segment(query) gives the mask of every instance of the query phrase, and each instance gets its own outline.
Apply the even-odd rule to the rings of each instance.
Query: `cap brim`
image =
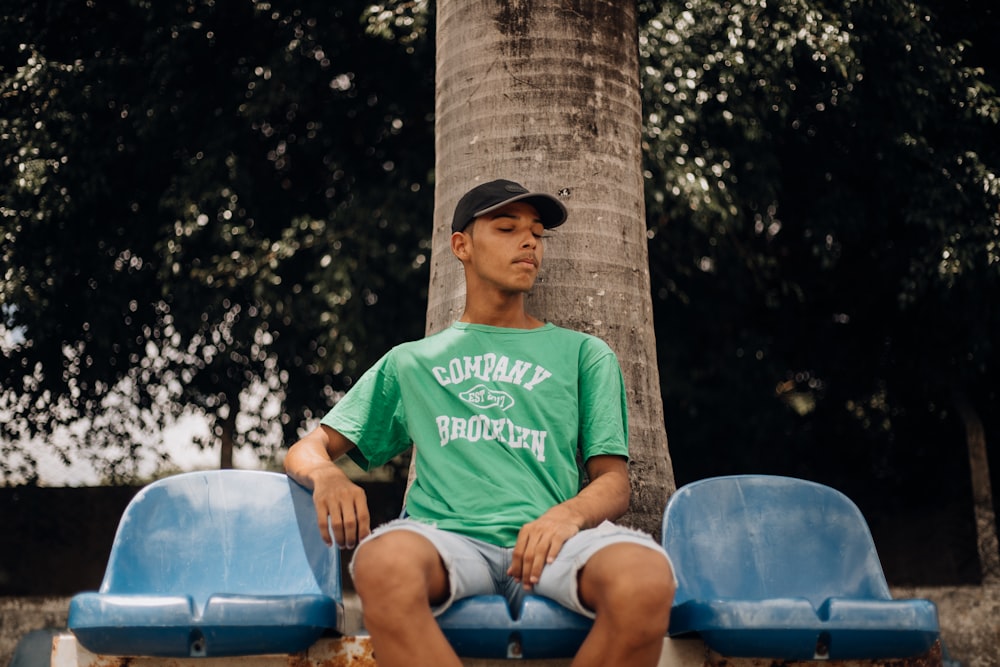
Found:
[[[559,226],[565,222],[568,214],[567,210],[560,200],[553,196],[543,193],[532,193],[528,192],[513,196],[489,207],[475,212],[472,218],[477,218],[497,210],[511,203],[521,201],[532,204],[538,211],[543,227],[551,229]]]

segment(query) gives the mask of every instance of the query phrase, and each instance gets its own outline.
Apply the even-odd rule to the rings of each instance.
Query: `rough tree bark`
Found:
[[[436,131],[436,189],[427,334],[442,330],[462,314],[464,287],[461,266],[449,251],[450,219],[458,199],[473,184],[504,177],[561,196],[569,211],[570,219],[547,239],[543,271],[527,305],[534,316],[604,338],[618,354],[625,376],[630,407],[629,426],[633,496],[630,512],[623,521],[658,536],[664,505],[675,486],[663,418],[652,318],[640,146],[641,115],[635,6],[613,0],[439,0],[437,7]]]

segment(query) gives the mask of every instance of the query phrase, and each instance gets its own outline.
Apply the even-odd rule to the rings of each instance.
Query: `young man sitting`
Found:
[[[628,510],[629,498],[626,399],[621,369],[611,349],[598,338],[542,322],[525,311],[525,296],[535,283],[543,257],[545,231],[563,224],[568,213],[552,195],[531,192],[513,181],[496,180],[474,187],[458,203],[452,225],[451,250],[464,267],[467,300],[460,320],[440,333],[396,347],[375,364],[324,418],[320,426],[291,447],[284,463],[289,475],[313,491],[321,532],[328,543],[357,549],[351,571],[379,665],[461,665],[433,617],[464,596],[501,593],[515,606],[527,590],[543,595],[595,621],[572,665],[656,665],[666,632],[676,580],[663,548],[647,535],[610,523]],[[411,446],[415,447],[416,477],[406,499],[407,517],[371,531],[366,495],[332,462],[345,453],[365,468],[381,465]],[[581,488],[578,451],[591,481]]]

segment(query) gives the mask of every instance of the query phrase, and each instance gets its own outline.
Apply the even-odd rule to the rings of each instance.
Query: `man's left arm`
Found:
[[[565,542],[583,529],[594,527],[606,520],[615,520],[627,511],[630,498],[630,487],[626,458],[614,455],[596,455],[587,460],[586,467],[590,482],[574,497],[549,509],[537,519],[524,525],[520,531],[512,555],[512,564],[507,573],[522,583],[525,589],[530,590],[538,581],[544,566],[553,561]]]

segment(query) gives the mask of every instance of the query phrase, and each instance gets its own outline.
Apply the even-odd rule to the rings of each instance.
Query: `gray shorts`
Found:
[[[438,551],[446,569],[450,586],[450,594],[446,600],[432,609],[435,616],[444,612],[457,600],[470,596],[498,594],[505,596],[512,608],[517,609],[526,593],[520,583],[506,574],[511,563],[513,548],[501,547],[437,528],[411,519],[398,519],[379,527],[359,545],[358,552],[368,542],[391,531],[406,530],[414,532],[428,539]],[[593,619],[596,615],[581,603],[578,593],[578,574],[591,556],[604,547],[621,543],[634,543],[660,552],[669,564],[669,558],[661,546],[647,534],[606,521],[595,528],[584,530],[571,538],[563,545],[554,562],[545,566],[538,582],[532,592],[546,597],[575,612]],[[352,560],[350,570],[353,577],[354,564]]]

